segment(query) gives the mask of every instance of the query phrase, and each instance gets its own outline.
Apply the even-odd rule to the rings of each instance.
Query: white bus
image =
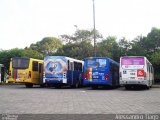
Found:
[[[124,85],[126,89],[130,89],[131,88],[139,85],[143,86],[147,86],[146,87],[148,90],[152,85],[154,81],[154,70],[151,63],[148,61],[146,57],[142,56],[124,56],[126,57],[121,57],[120,60],[120,85]]]

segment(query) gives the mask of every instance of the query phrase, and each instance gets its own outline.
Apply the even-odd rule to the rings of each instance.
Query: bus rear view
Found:
[[[126,89],[130,89],[131,87],[140,86],[140,85],[142,86],[146,86],[147,88],[151,87],[154,78],[153,77],[153,69],[152,64],[148,61],[146,57],[131,56],[127,56],[125,57],[121,57],[120,60],[120,84],[125,86]]]
[[[82,82],[83,64],[84,62],[80,60],[79,60],[64,56],[46,56],[44,59],[44,68],[43,83],[44,83],[48,86],[53,86],[57,88],[61,88],[61,87],[66,85],[72,87],[77,88],[81,86],[82,86]]]
[[[119,64],[112,60],[112,59],[104,57],[92,57],[90,58],[86,58],[84,62],[84,81],[83,81],[85,85],[92,85],[90,86],[94,89],[99,87],[97,86],[118,86],[119,84]]]
[[[9,74],[10,78],[9,77],[10,81],[15,81],[17,83],[24,83],[26,87],[31,88],[29,87],[33,87],[34,84],[41,84],[42,82],[42,67],[43,61],[41,60],[30,58],[19,57],[15,57],[11,59],[10,66]]]

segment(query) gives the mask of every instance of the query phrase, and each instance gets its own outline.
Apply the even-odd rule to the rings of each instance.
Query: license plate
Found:
[[[130,73],[130,75],[135,75],[135,73]]]
[[[20,79],[16,79],[16,81],[20,81]]]
[[[135,79],[135,77],[130,77],[130,79]]]
[[[130,81],[127,83],[132,84],[136,84],[136,81]]]

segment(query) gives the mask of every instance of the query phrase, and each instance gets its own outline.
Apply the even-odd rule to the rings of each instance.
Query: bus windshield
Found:
[[[86,63],[87,63],[86,66],[92,68],[105,68],[107,66],[106,62],[107,64],[106,59],[88,59]]]
[[[29,64],[29,59],[27,58],[13,58],[12,61],[12,67],[15,68],[24,69],[28,68]]]

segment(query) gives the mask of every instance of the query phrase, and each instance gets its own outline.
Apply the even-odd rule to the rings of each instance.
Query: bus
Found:
[[[10,64],[9,77],[9,81],[14,81],[16,83],[24,83],[27,88],[30,88],[34,86],[32,85],[37,85],[37,84],[39,85],[43,84],[43,60],[35,59],[31,58],[19,57],[13,57],[15,58],[11,58]]]
[[[88,57],[90,58],[85,58],[84,61],[84,79],[83,81],[84,85],[88,85],[92,87],[92,89],[95,89],[99,87],[100,86],[107,86],[114,87],[119,86],[119,63],[118,63],[115,61],[109,58],[105,57]]]
[[[151,87],[154,81],[154,70],[152,65],[146,57],[142,56],[124,56],[126,57],[121,57],[120,60],[120,84],[126,87],[125,88],[125,89],[129,89],[133,87],[140,86],[145,86],[148,90]]]
[[[62,86],[67,85],[71,87],[75,87],[76,88],[82,86],[83,82],[81,81],[83,80],[82,77],[83,67],[84,61],[79,60],[64,56],[46,56],[44,59],[44,66],[43,83],[46,84],[48,86],[53,86],[57,88],[61,88]]]
[[[3,82],[4,82],[4,74],[5,76],[4,65],[2,64],[0,64],[0,83]]]

